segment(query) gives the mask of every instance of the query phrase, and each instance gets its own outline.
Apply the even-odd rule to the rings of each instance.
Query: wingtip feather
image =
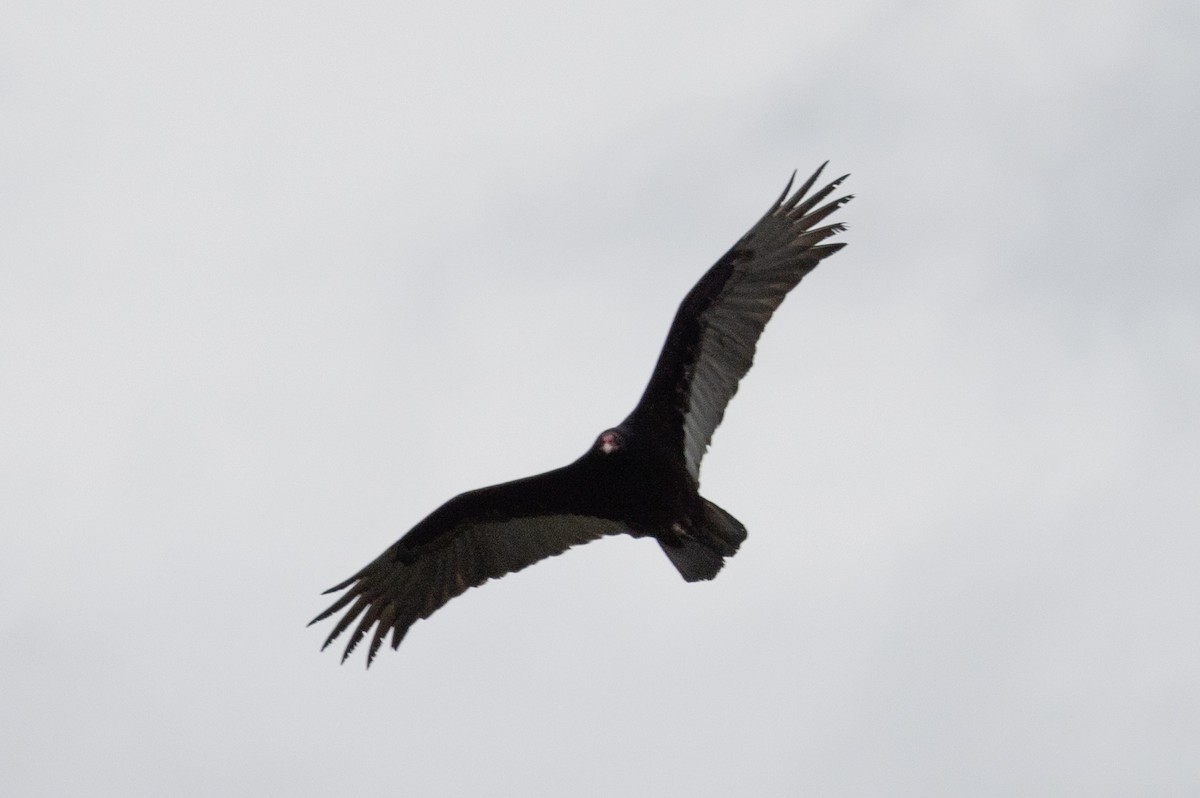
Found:
[[[787,182],[783,191],[774,204],[772,210],[776,210],[781,207],[784,202],[787,198],[797,174],[798,174],[798,170],[794,170]]]
[[[790,214],[791,210],[805,197],[817,181],[829,162],[826,159],[802,185],[798,187],[788,200],[779,204],[777,209],[782,211],[786,214]]]

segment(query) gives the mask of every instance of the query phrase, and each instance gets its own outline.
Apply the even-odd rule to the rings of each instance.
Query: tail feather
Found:
[[[703,517],[700,523],[695,525],[689,536],[681,536],[670,542],[659,541],[661,547],[685,580],[690,582],[713,579],[723,566],[725,558],[733,556],[747,536],[744,526],[730,514],[711,502],[704,499]]]

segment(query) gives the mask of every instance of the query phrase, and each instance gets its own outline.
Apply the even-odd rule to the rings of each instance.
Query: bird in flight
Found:
[[[647,387],[633,411],[618,425],[600,433],[587,451],[573,463],[542,474],[462,493],[443,504],[357,573],[325,592],[347,591],[309,624],[345,610],[324,642],[323,649],[356,623],[341,658],[343,663],[368,632],[371,636],[367,656],[368,668],[389,632],[391,648],[397,649],[410,627],[468,589],[601,537],[618,534],[654,538],[686,582],[713,579],[746,538],[747,532],[737,519],[699,494],[700,465],[711,439],[752,360],[758,338],[788,292],[823,259],[845,246],[822,241],[845,229],[841,223],[820,224],[852,196],[824,201],[846,177],[842,176],[809,195],[825,164],[793,193],[794,175],[770,210],[694,285],[679,307]]]

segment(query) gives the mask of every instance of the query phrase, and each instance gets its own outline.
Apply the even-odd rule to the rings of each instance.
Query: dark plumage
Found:
[[[633,412],[619,425],[602,433],[588,451],[573,463],[547,473],[464,493],[443,504],[358,573],[325,592],[348,591],[309,624],[346,609],[325,641],[325,647],[357,621],[343,655],[343,662],[373,627],[366,664],[370,664],[389,631],[395,649],[411,626],[466,590],[602,536],[621,533],[655,538],[686,581],[712,579],[745,538],[746,530],[736,519],[698,494],[700,463],[728,404],[751,365],[758,337],[788,292],[821,261],[845,245],[820,243],[845,228],[842,224],[817,225],[852,197],[844,196],[817,207],[845,178],[839,178],[807,197],[824,165],[789,197],[792,180],[766,214],[692,288],[678,310],[648,386]]]

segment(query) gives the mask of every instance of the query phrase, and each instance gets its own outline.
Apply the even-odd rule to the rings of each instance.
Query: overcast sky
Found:
[[[559,3],[17,3],[0,14],[0,794],[16,796],[290,795],[789,796],[1198,795],[1200,788],[1200,9],[1195,0],[977,4],[939,2]],[[793,168],[807,172],[827,158],[858,198],[840,212],[848,247],[809,276],[777,313],[704,464],[702,492],[745,522],[751,537],[714,582],[686,585],[652,541],[609,538],[464,595],[365,669],[318,648],[328,629],[303,626],[327,601],[318,592],[351,574],[451,495],[571,461],[638,399],[677,304],[694,281],[774,200]]]

